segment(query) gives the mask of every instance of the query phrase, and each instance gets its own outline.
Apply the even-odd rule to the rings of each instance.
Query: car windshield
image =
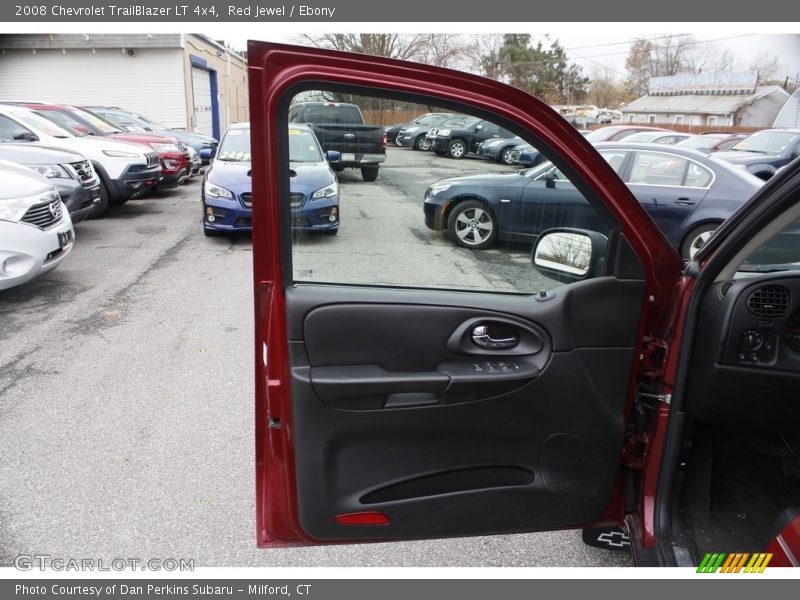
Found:
[[[83,120],[89,123],[98,130],[106,134],[117,133],[123,131],[109,122],[95,115],[77,108],[72,107],[67,110],[78,118]]]
[[[64,129],[47,119],[33,112],[21,110],[10,111],[12,115],[21,121],[47,135],[58,138],[67,138],[74,137],[70,132]]]
[[[411,121],[410,125],[433,125],[440,122],[446,118],[441,115],[427,115]]]
[[[796,133],[777,131],[764,131],[753,134],[741,141],[730,149],[736,151],[776,154],[781,154],[791,145],[795,144],[800,136]]]
[[[74,135],[79,137],[88,135],[89,129],[70,115],[56,109],[40,109],[36,109],[36,114],[41,116],[60,127],[62,127]]]
[[[520,171],[519,174],[534,180],[543,180],[549,178],[554,178],[558,180],[568,180],[559,169],[555,168],[552,162],[548,161],[544,161],[544,162],[534,167]]]
[[[289,135],[289,158],[292,163],[318,163],[324,161],[320,148],[314,135],[310,130],[294,127],[290,127],[288,131]],[[227,162],[247,162],[251,161],[250,128],[236,128],[228,130],[222,140],[217,155],[217,159]]]
[[[626,137],[626,142],[639,142],[643,143],[650,142],[660,136],[661,134],[657,133],[645,132],[640,132]]]
[[[747,273],[764,273],[800,270],[800,246],[797,242],[800,231],[800,220],[791,223],[776,234],[754,252],[738,267],[737,271]]]
[[[618,128],[602,128],[593,131],[585,136],[587,140],[592,141],[603,141],[607,139],[616,132],[621,130]]]
[[[709,148],[719,140],[719,138],[715,136],[694,136],[683,140],[678,143],[679,146],[697,149],[704,148]],[[627,139],[632,140],[632,137]]]
[[[481,120],[475,117],[465,116],[456,116],[454,117],[450,117],[441,122],[441,127],[468,126],[478,123]]]

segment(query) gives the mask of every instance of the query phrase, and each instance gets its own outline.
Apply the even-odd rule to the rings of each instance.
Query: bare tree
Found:
[[[500,57],[501,49],[503,46],[503,36],[496,34],[477,34],[472,36],[470,41],[466,43],[464,52],[468,65],[469,70],[489,78],[497,80],[501,79],[502,70]]]
[[[423,50],[421,54],[415,58],[420,62],[436,66],[447,67],[454,68],[464,63],[465,49],[467,45],[467,41],[463,36],[455,34],[428,34],[423,36]]]
[[[758,72],[758,84],[761,85],[768,83],[774,84],[778,82],[782,84],[781,73],[781,65],[779,64],[778,57],[766,51],[762,51],[751,61],[750,70]]]
[[[614,107],[621,101],[621,91],[613,67],[598,64],[592,67],[589,74],[590,82],[588,89],[588,102],[599,107]]]

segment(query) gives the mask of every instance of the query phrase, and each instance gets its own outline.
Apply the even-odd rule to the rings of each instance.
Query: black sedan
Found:
[[[601,219],[579,191],[549,160],[531,169],[507,174],[486,174],[445,179],[432,184],[426,191],[424,203],[425,222],[430,229],[447,231],[454,242],[467,248],[484,250],[498,241],[532,242],[542,230],[562,226],[580,226],[589,229],[600,227]],[[696,151],[657,144],[628,144],[624,143],[596,143],[596,148],[622,178],[668,239],[684,258],[690,258],[717,227],[762,185],[762,181],[743,170]]]

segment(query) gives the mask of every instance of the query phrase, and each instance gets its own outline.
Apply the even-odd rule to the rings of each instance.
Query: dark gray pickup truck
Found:
[[[332,150],[340,153],[340,160],[331,162],[331,167],[339,173],[345,168],[360,168],[364,181],[371,182],[377,180],[380,164],[386,161],[386,137],[382,127],[366,125],[359,107],[354,104],[327,102],[301,102],[291,106],[289,110],[289,122],[307,124],[314,132],[324,151]]]

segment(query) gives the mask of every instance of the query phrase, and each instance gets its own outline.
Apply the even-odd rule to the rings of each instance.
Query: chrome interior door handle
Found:
[[[489,333],[489,327],[486,325],[476,325],[471,332],[471,338],[474,344],[480,347],[488,349],[505,349],[515,347],[519,342],[518,337],[492,338]]]

